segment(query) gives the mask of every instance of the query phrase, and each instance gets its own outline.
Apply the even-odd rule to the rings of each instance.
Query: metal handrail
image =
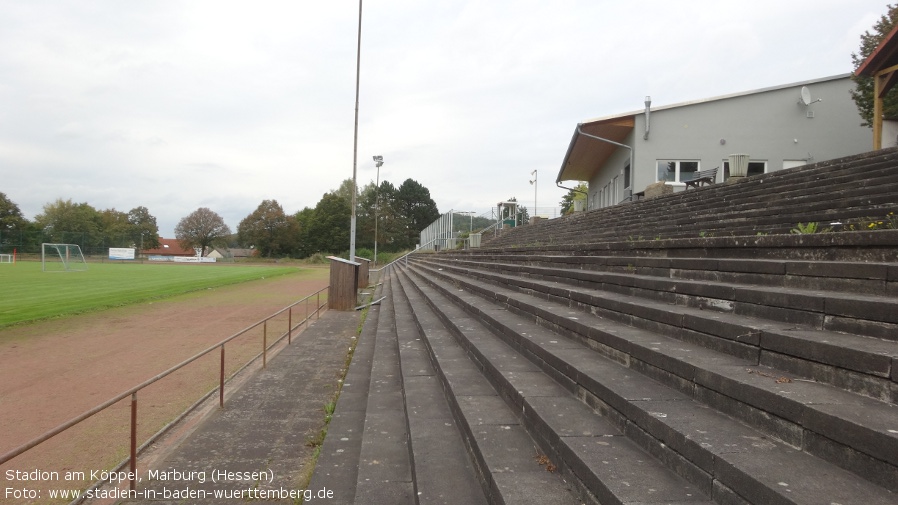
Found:
[[[372,272],[376,271],[378,272],[387,268],[397,262],[407,258],[410,255],[420,251],[425,247],[430,245],[434,243],[439,240],[445,240],[445,238],[434,238],[429,242],[421,246],[419,246],[400,257],[395,259],[387,264],[377,269],[371,269]]]
[[[89,410],[0,456],[0,464],[5,463],[63,432],[124,399],[131,395],[131,446],[130,451],[131,475],[136,476],[137,448],[137,419],[136,415],[137,393],[142,389],[162,379],[219,348],[221,355],[220,381],[219,388],[219,406],[224,407],[224,368],[225,364],[224,353],[226,344],[261,325],[263,326],[263,349],[261,353],[263,360],[263,368],[267,363],[267,350],[276,345],[286,336],[291,342],[293,329],[299,327],[311,319],[308,309],[308,302],[312,297],[316,297],[316,307],[313,313],[318,319],[322,308],[321,301],[321,293],[330,289],[325,287],[312,294],[249,326],[172,367]],[[288,330],[269,346],[267,342],[267,322],[288,311]],[[306,302],[306,317],[294,327],[292,320],[292,309],[303,302]],[[132,476],[130,485],[132,490],[135,489],[136,481]],[[250,362],[260,357],[256,355]]]

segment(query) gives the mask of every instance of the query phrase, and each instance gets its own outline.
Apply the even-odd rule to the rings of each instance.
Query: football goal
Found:
[[[4,254],[0,254],[0,264],[5,263],[12,263],[13,261],[13,256],[14,255],[2,253]]]
[[[41,257],[43,271],[82,271],[87,270],[87,265],[79,245],[75,244],[61,244],[43,243]]]

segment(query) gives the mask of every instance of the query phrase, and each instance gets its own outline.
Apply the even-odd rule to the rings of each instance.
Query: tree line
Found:
[[[316,254],[340,254],[349,250],[353,182],[347,179],[336,189],[325,193],[314,208],[308,207],[289,215],[276,200],[265,200],[239,223],[235,234],[219,215],[209,208],[201,207],[181,219],[175,229],[175,237],[183,248],[203,248],[204,253],[217,246],[254,249],[258,256],[269,258],[303,258]],[[17,247],[20,252],[39,252],[41,242],[77,243],[88,254],[103,254],[108,247],[132,247],[143,251],[159,247],[159,234],[156,219],[146,207],[140,206],[125,212],[114,209],[98,210],[88,204],[59,199],[44,205],[43,211],[31,221],[25,218],[17,205],[4,194],[0,192],[0,251],[7,252]],[[415,247],[422,230],[439,217],[440,213],[427,188],[410,178],[397,187],[385,180],[378,186],[370,182],[357,193],[356,249],[374,249],[375,214],[377,219],[378,250],[385,252],[395,252]]]

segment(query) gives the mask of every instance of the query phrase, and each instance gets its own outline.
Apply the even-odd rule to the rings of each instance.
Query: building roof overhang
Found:
[[[635,114],[597,120],[577,125],[557,178],[556,183],[564,181],[588,181],[597,168],[603,165],[613,154],[618,147],[612,143],[600,141],[580,134],[581,132],[620,144],[626,139],[635,126]]]

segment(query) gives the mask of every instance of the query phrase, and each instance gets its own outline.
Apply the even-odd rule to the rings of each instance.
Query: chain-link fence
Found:
[[[136,238],[127,234],[116,235],[82,232],[17,231],[0,231],[0,253],[9,254],[15,252],[19,254],[41,254],[41,243],[53,243],[76,244],[80,247],[85,256],[93,256],[108,255],[108,248],[116,248],[120,247],[142,249],[143,245],[140,237]]]

